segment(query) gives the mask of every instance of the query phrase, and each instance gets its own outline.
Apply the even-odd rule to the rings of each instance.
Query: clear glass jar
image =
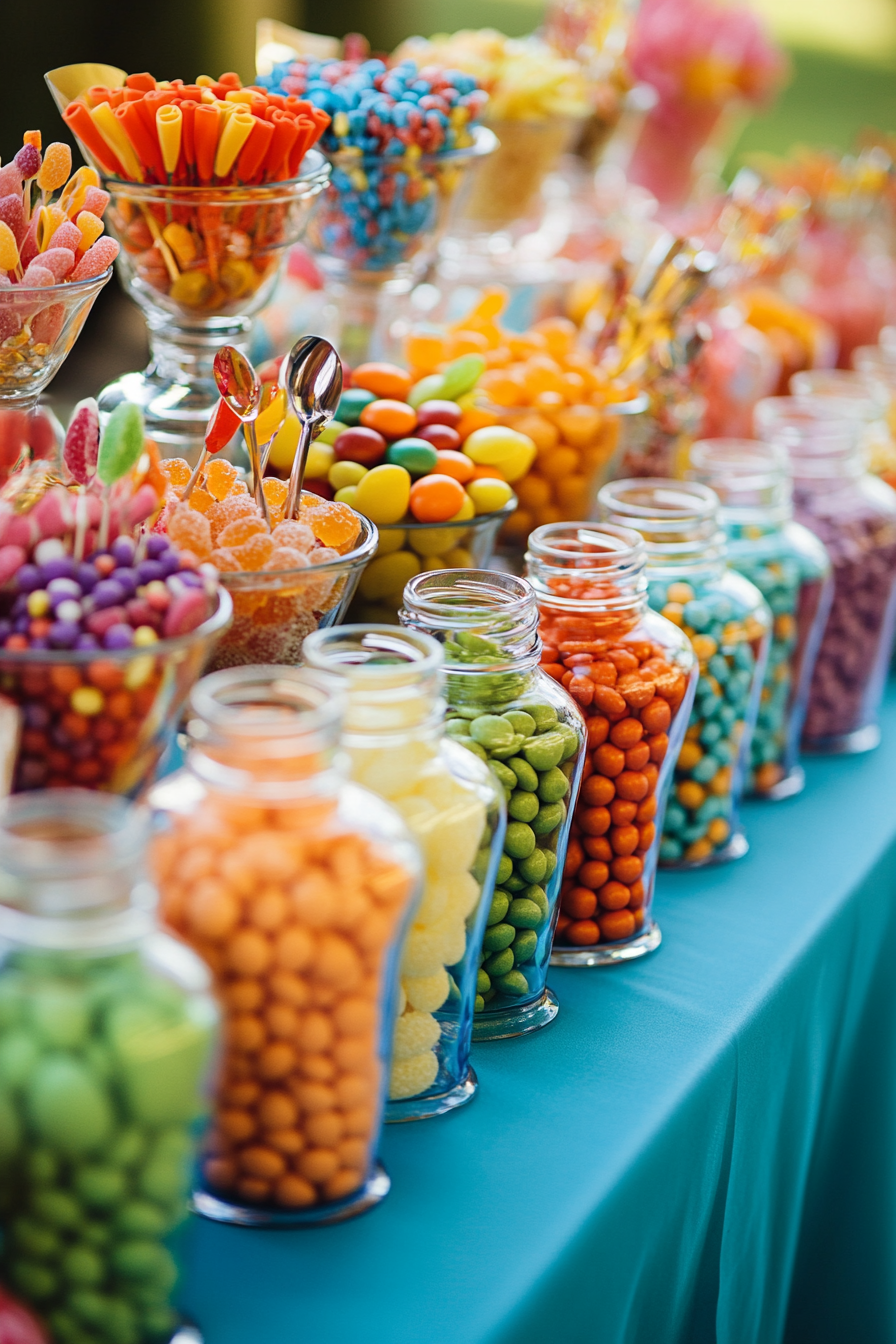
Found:
[[[769,605],[774,619],[759,709],[751,743],[748,791],[776,801],[800,793],[806,779],[797,758],[814,665],[833,597],[831,566],[825,547],[813,533],[793,519],[792,493],[786,455],[773,445],[751,440],[718,438],[699,441],[691,448],[689,476],[715,489],[722,503],[721,520],[728,539],[728,564],[756,585]]]
[[[335,754],[345,707],[338,680],[306,670],[272,666],[226,669],[204,678],[192,693],[185,768],[157,785],[150,798],[167,824],[154,845],[164,919],[187,939],[211,967],[224,1012],[225,1041],[211,1132],[207,1137],[194,1205],[206,1217],[255,1227],[342,1221],[383,1199],[390,1182],[375,1160],[393,1036],[397,952],[415,892],[419,860],[400,818],[382,800],[344,780],[344,763]]]
[[[826,545],[833,567],[835,595],[814,669],[803,733],[803,747],[809,750],[838,753],[871,750],[881,739],[876,719],[883,690],[896,616],[896,491],[866,471],[862,443],[865,422],[847,398],[811,397],[766,398],[755,408],[758,437],[785,448],[793,481],[795,516]]]
[[[647,608],[646,548],[638,532],[612,525],[560,523],[539,528],[530,536],[526,572],[538,595],[543,668],[566,688],[586,717],[587,754],[567,852],[560,916],[555,933],[552,964],[588,966],[631,960],[659,947],[661,935],[650,909],[668,789],[689,718],[697,681],[697,667],[691,643],[680,628]]]
[[[341,744],[350,758],[352,779],[387,801],[402,817],[421,848],[424,871],[423,898],[413,917],[402,955],[399,996],[386,1120],[395,1121],[429,1118],[471,1101],[479,1085],[469,1060],[480,951],[506,831],[504,796],[488,767],[443,734],[445,703],[441,696],[444,662],[441,645],[424,633],[387,626],[345,626],[309,635],[302,652],[307,666],[344,675],[349,697]]]
[[[598,495],[602,515],[614,524],[637,529],[647,544],[648,605],[682,628],[691,640],[700,671],[692,713],[675,769],[674,798],[668,803],[660,849],[660,865],[685,868],[738,858],[749,848],[738,817],[769,643],[771,614],[759,590],[741,575],[727,568],[725,535],[720,526],[718,496],[703,484],[658,478],[611,481]]]
[[[112,796],[72,789],[12,796],[0,809],[0,1161],[2,1168],[3,1280],[40,1311],[55,1341],[113,1339],[141,1344],[171,1339],[179,1321],[171,1303],[180,1268],[168,1238],[187,1215],[196,1121],[201,1117],[217,1019],[206,968],[188,948],[159,932],[153,920],[155,892],[142,871],[149,815]]]
[[[446,570],[421,573],[408,583],[400,616],[401,624],[430,633],[443,645],[446,661],[447,734],[489,764],[506,791],[508,822],[494,895],[483,938],[473,1029],[474,1042],[521,1035],[545,1026],[555,1017],[559,1007],[546,979],[572,814],[569,802],[577,796],[584,758],[585,724],[573,700],[539,666],[538,615],[534,590],[526,580],[507,574],[478,570]]]

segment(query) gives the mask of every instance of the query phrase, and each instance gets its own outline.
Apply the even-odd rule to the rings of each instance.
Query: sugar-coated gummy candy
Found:
[[[190,551],[202,559],[206,559],[212,548],[212,533],[210,524],[206,516],[192,509],[188,503],[180,503],[168,518],[168,535],[177,546]]]
[[[87,249],[78,263],[70,278],[74,281],[84,281],[100,275],[112,265],[118,255],[120,249],[117,240],[104,236]]]

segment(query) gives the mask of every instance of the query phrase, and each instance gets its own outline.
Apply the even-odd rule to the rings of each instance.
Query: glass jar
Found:
[[[306,665],[345,676],[349,700],[341,743],[350,758],[352,778],[396,808],[420,846],[424,870],[423,898],[415,913],[402,954],[399,996],[386,1120],[395,1121],[429,1118],[468,1102],[479,1086],[469,1060],[480,951],[506,829],[505,799],[488,767],[443,734],[445,705],[441,695],[443,656],[441,646],[427,634],[386,626],[345,626],[309,635],[302,649]]]
[[[588,966],[613,963],[641,956],[659,947],[662,935],[650,912],[667,793],[692,706],[697,679],[696,660],[688,637],[675,625],[647,608],[646,550],[639,533],[612,525],[560,523],[538,528],[529,539],[527,574],[538,595],[543,668],[566,688],[586,717],[587,747],[582,786],[575,809],[551,964]]]
[[[397,814],[367,791],[345,783],[336,751],[345,705],[337,681],[318,672],[271,666],[227,669],[204,678],[192,692],[186,766],[157,786],[150,799],[168,823],[154,846],[164,917],[209,963],[224,1010],[225,1041],[212,1127],[205,1144],[195,1208],[213,1220],[259,1226],[337,1222],[371,1207],[387,1194],[390,1182],[375,1160],[393,1035],[397,951],[415,891],[417,855]]]
[[[831,564],[823,544],[807,528],[793,520],[792,493],[785,454],[774,446],[758,441],[722,438],[701,440],[691,448],[689,476],[715,489],[722,503],[720,517],[728,539],[728,564],[756,585],[772,610],[773,621],[768,657],[758,713],[751,743],[748,791],[773,801],[792,796],[802,790],[806,778],[797,758],[813,670],[833,595]]]
[[[474,1042],[525,1034],[549,1024],[558,1012],[557,1000],[545,984],[572,815],[570,803],[577,795],[584,759],[585,725],[573,700],[539,666],[538,615],[534,590],[523,578],[481,570],[441,570],[417,574],[406,586],[401,624],[428,632],[442,643],[446,660],[447,734],[478,757],[489,762],[507,796],[508,825],[482,944],[473,1029]]]
[[[192,1129],[204,1110],[203,1094],[217,1020],[207,970],[190,950],[156,929],[153,917],[155,892],[142,873],[149,816],[119,798],[75,789],[12,796],[0,809],[0,1159],[2,1166],[3,1280],[38,1309],[55,1341],[126,1340],[141,1344],[171,1339],[179,1319],[170,1303],[180,1271],[169,1237],[186,1216],[193,1152]]]
[[[647,543],[648,605],[682,628],[691,640],[700,671],[691,718],[675,768],[674,796],[667,806],[660,851],[660,865],[685,868],[739,858],[749,849],[738,816],[768,650],[771,614],[758,589],[740,574],[726,568],[726,540],[720,525],[718,497],[707,486],[658,478],[612,481],[601,490],[598,504],[608,521],[637,530]]]
[[[877,720],[896,619],[896,491],[866,471],[862,446],[864,422],[847,398],[809,397],[779,398],[762,400],[755,409],[758,436],[786,449],[793,481],[795,516],[824,542],[833,565],[834,597],[815,666],[803,732],[803,747],[809,750],[839,753],[872,750],[881,739]]]

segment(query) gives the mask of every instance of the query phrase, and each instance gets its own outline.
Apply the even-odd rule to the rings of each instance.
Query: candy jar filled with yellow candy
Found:
[[[756,585],[726,566],[726,538],[720,522],[718,496],[707,485],[656,478],[638,478],[610,482],[599,491],[600,510],[607,521],[639,531],[647,546],[648,604],[685,631],[691,640],[700,673],[690,722],[679,754],[660,847],[660,865],[687,867],[742,857],[749,847],[737,817],[749,767],[751,738],[756,721],[773,616]]]
[[[193,691],[186,766],[156,787],[151,796],[161,827],[153,850],[165,921],[188,941],[211,968],[224,1015],[225,1041],[214,1102],[213,1126],[205,1141],[194,1204],[212,1220],[260,1226],[342,1221],[384,1198],[390,1181],[375,1159],[392,1048],[398,951],[416,889],[419,864],[415,847],[396,812],[368,791],[344,782],[344,759],[337,752],[344,705],[338,680],[303,668],[231,668],[206,677]]]
[[[572,815],[584,763],[585,723],[574,701],[561,686],[539,667],[541,647],[535,591],[526,580],[507,574],[471,570],[422,573],[408,583],[400,618],[404,626],[429,632],[441,641],[446,658],[447,734],[468,751],[490,764],[506,794],[508,821],[496,885],[481,943],[473,1041],[501,1039],[538,1030],[551,1022],[558,1012],[557,1000],[546,981]]]
[[[487,766],[442,734],[445,705],[441,695],[443,655],[440,644],[422,632],[383,627],[344,626],[310,635],[302,649],[307,665],[342,674],[348,685],[348,705],[341,743],[350,757],[353,779],[390,803],[402,816],[420,846],[424,867],[424,892],[403,948],[397,1020],[386,1119],[395,1121],[427,1118],[464,1104],[474,1096],[478,1084],[469,1059],[482,939],[491,905],[499,863],[509,866],[502,852],[505,829],[504,796]]]
[[[120,798],[77,790],[54,790],[15,796],[0,809],[0,1167],[2,1186],[2,1279],[42,1314],[53,1341],[105,1339],[157,1344],[174,1336],[179,1318],[172,1304],[180,1269],[172,1233],[186,1218],[196,1122],[202,1117],[217,1019],[207,969],[189,949],[160,933],[153,919],[155,894],[142,869],[149,817]]]

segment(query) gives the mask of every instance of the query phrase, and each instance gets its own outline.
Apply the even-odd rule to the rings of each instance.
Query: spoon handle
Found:
[[[313,425],[310,418],[300,418],[300,435],[290,474],[284,516],[285,521],[298,517],[300,499],[308,451],[312,437]]]
[[[253,481],[253,495],[255,502],[259,508],[268,531],[272,530],[267,500],[263,490],[263,475],[254,421],[244,421],[244,429]]]

